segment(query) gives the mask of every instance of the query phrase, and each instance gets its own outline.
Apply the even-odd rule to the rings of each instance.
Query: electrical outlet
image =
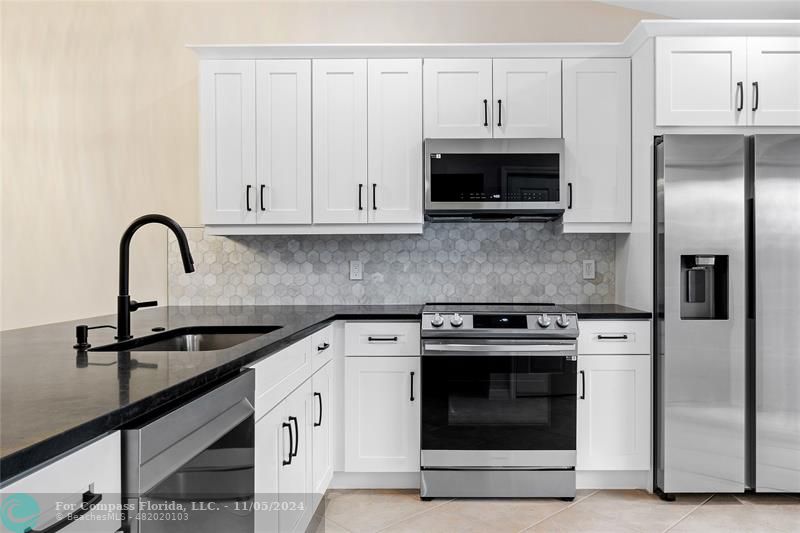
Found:
[[[363,280],[363,263],[359,260],[351,260],[350,263],[350,271],[349,276],[350,280]]]
[[[583,260],[582,264],[583,270],[583,274],[582,276],[584,280],[591,280],[595,279],[596,275],[595,268],[595,260]]]

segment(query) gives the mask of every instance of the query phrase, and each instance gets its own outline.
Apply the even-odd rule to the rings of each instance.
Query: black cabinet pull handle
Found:
[[[570,182],[566,185],[568,185],[568,204],[567,209],[572,209],[573,201],[573,186],[571,182]]]
[[[299,440],[299,436],[298,421],[297,417],[291,416],[287,419],[294,424],[295,439],[294,440],[294,452],[291,454],[296,457],[298,453]]]
[[[330,347],[330,344],[326,342],[324,343],[323,343],[317,347],[318,352],[324,351]]]
[[[608,335],[598,334],[597,337],[598,340],[627,340],[629,335],[625,334],[615,335]]]
[[[90,490],[83,493],[82,498],[82,502],[80,508],[70,513],[62,519],[43,529],[39,530],[35,530],[29,528],[24,531],[27,533],[56,533],[69,525],[87,513],[102,500],[102,494],[95,494]]]
[[[741,82],[737,82],[737,88],[736,92],[738,101],[737,110],[742,112],[744,105],[743,82],[739,81]]]
[[[758,109],[759,101],[759,85],[757,81],[752,83],[753,91],[754,102],[753,103],[752,111],[756,111]]]
[[[502,127],[502,123],[501,119],[502,115],[501,110],[502,101],[503,100],[499,99],[497,100],[498,106],[498,121],[497,125],[498,127]]]
[[[579,373],[581,377],[581,393],[579,397],[579,399],[585,399],[585,373],[582,369]]]
[[[484,127],[488,127],[488,100],[484,98],[483,102],[484,108]]]
[[[373,188],[373,200],[372,202],[373,206],[373,210],[377,210],[376,199],[376,190],[377,184],[374,183],[372,184]]]
[[[323,404],[322,397],[321,393],[317,392],[314,392],[314,396],[318,398],[319,410],[319,414],[318,421],[314,423],[314,427],[318,427],[322,425],[323,411]]]
[[[266,186],[263,183],[260,187],[260,199],[261,211],[266,211],[265,205],[264,194]]]
[[[414,378],[415,372],[411,371],[410,374],[410,400],[411,402],[415,401],[414,392]]]
[[[359,210],[363,210],[362,198],[362,194],[363,184],[359,184],[358,187],[358,208]]]
[[[282,423],[282,428],[289,428],[289,451],[288,460],[285,459],[281,462],[284,466],[292,464],[292,456],[293,458],[292,450],[294,447],[294,443],[292,427],[290,423],[286,422]]]
[[[399,341],[397,336],[389,337],[378,337],[368,336],[368,341],[371,342],[395,342]]]
[[[246,189],[246,210],[248,211],[252,211],[250,203],[250,193],[252,186],[247,184]]]

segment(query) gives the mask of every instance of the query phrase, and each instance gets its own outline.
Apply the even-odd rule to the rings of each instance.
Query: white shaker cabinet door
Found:
[[[310,224],[312,220],[311,173],[311,60],[260,60],[256,62],[257,162],[257,223],[278,224]]]
[[[363,59],[326,59],[313,61],[313,223],[362,223],[367,221],[367,61]]]
[[[331,360],[315,373],[311,380],[313,390],[312,407],[312,415],[310,419],[313,453],[313,490],[315,497],[321,497],[325,492],[333,476],[335,429],[339,424],[334,415],[334,364]]]
[[[255,141],[256,137],[255,60],[202,60],[201,65],[200,95],[201,165],[203,204],[203,220],[205,224],[248,224],[256,222],[256,162]]]
[[[577,470],[649,470],[650,463],[650,357],[646,355],[581,355],[579,359],[578,393]]]
[[[367,356],[363,357],[346,357],[345,364],[345,468],[347,472],[410,472],[419,471],[420,440],[420,400],[419,396],[420,374],[420,357],[383,357]]]
[[[631,221],[631,104],[630,59],[566,59],[564,63],[563,103],[567,208],[563,217],[565,223],[626,223]]]
[[[745,106],[748,117],[748,124],[756,126],[800,126],[800,37],[748,37],[747,42],[748,96]]]
[[[746,123],[745,100],[747,65],[746,37],[657,37],[656,42],[656,125],[661,126],[734,126]]]
[[[423,170],[422,125],[422,61],[418,59],[394,59],[372,60],[368,60],[368,166],[369,196],[367,201],[369,222],[382,223],[422,223]]]
[[[424,134],[426,138],[492,138],[492,59],[424,59]]]
[[[561,59],[493,59],[493,99],[494,113],[493,130],[495,138],[561,138]]]

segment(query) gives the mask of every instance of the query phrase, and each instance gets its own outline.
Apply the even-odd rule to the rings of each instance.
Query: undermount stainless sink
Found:
[[[184,327],[108,345],[93,348],[89,351],[108,351],[112,352],[127,351],[185,351],[189,352],[221,350],[232,347],[244,342],[274,331],[280,329],[282,326],[273,326],[204,326]]]

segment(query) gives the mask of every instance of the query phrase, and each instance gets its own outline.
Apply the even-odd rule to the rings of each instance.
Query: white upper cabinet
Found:
[[[203,201],[203,219],[206,224],[248,224],[256,222],[256,163],[255,148],[256,137],[255,60],[206,60],[201,62],[200,100],[201,166]]]
[[[424,136],[430,138],[492,138],[492,59],[424,59]]]
[[[572,231],[567,224],[574,223],[629,223],[631,219],[631,96],[630,59],[565,59],[564,66],[563,105],[565,153],[565,168],[567,187],[567,209],[563,217],[565,231]],[[574,227],[578,231],[586,228]]]
[[[747,65],[746,37],[660,37],[656,39],[656,124],[660,126],[734,126],[746,123],[745,102],[746,97]]]
[[[358,223],[367,222],[367,61],[363,59],[327,59],[313,61],[313,173],[314,177],[313,198],[313,223]]]
[[[257,223],[284,224],[311,224],[311,60],[258,60],[256,64],[256,164],[257,180]]]
[[[368,219],[370,223],[422,223],[423,156],[422,139],[422,61],[417,59],[368,60],[368,199],[364,198],[364,204],[369,206]]]
[[[494,109],[493,134],[494,138],[561,138],[561,59],[493,59],[493,103]]]
[[[800,37],[749,37],[747,41],[748,95],[745,105],[745,110],[748,116],[748,124],[758,126],[800,126]]]

